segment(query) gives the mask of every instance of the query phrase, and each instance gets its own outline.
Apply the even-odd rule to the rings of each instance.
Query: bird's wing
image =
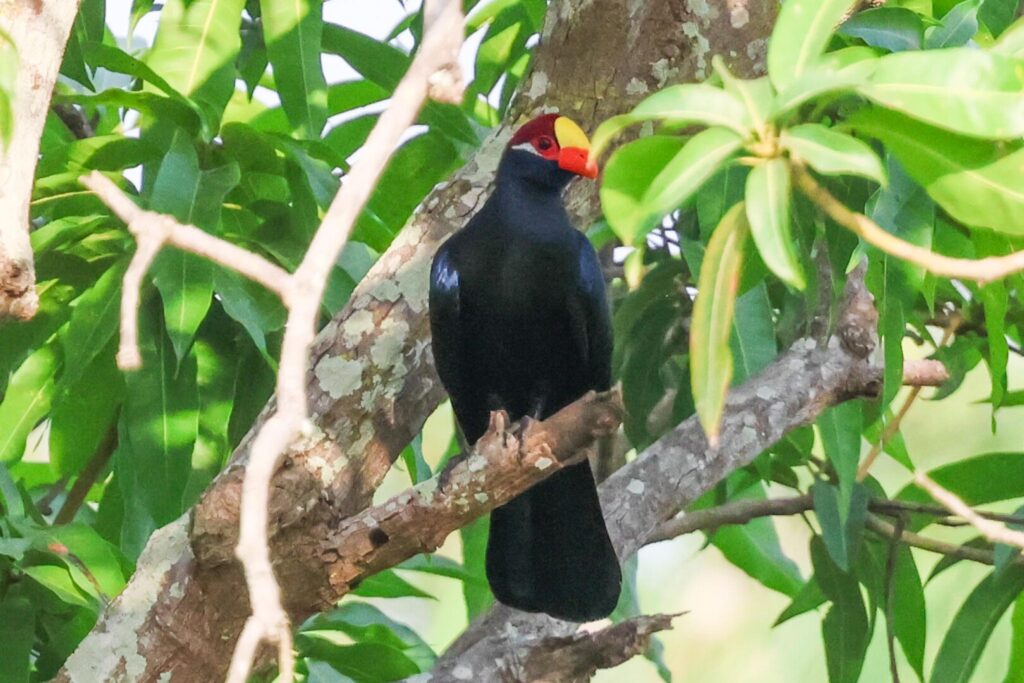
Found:
[[[585,352],[590,380],[593,388],[599,391],[609,390],[611,383],[611,362],[613,346],[613,337],[605,284],[603,273],[596,253],[589,241],[582,233],[578,233],[578,257],[579,263],[576,309],[584,334]]]
[[[460,361],[461,334],[460,315],[460,275],[453,257],[453,251],[450,240],[440,247],[432,263],[429,286],[429,311],[432,339],[432,347],[436,368],[443,383],[450,395],[457,396],[464,387]]]

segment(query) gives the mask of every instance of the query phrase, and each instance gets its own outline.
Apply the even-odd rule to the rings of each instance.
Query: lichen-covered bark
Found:
[[[776,3],[746,3],[737,0],[555,0],[532,68],[509,117],[450,181],[434,189],[395,242],[356,289],[349,304],[320,334],[312,353],[307,395],[314,422],[303,442],[295,447],[275,479],[271,510],[275,570],[284,591],[285,606],[297,621],[319,607],[332,590],[318,547],[338,521],[369,506],[374,491],[395,458],[444,396],[432,366],[426,308],[428,263],[440,242],[466,222],[486,197],[501,152],[516,122],[542,111],[561,111],[590,129],[607,116],[623,112],[649,92],[665,84],[702,77],[712,54],[721,54],[740,75],[757,71],[762,52],[748,49],[770,35]],[[119,680],[210,681],[221,676],[248,608],[241,573],[233,557],[242,476],[249,440],[245,440],[230,465],[211,486],[194,512],[151,540],[147,556],[170,558],[162,574],[145,564],[62,671],[60,680]],[[595,185],[579,183],[570,192],[570,205],[582,224],[596,215]],[[161,587],[154,600],[151,587]]]
[[[711,449],[695,415],[670,431],[632,462],[615,472],[600,487],[600,496],[609,532],[620,558],[631,556],[652,537],[659,525],[705,493],[730,472],[744,466],[794,428],[811,423],[827,407],[855,396],[878,394],[882,370],[870,360],[875,344],[876,313],[860,276],[851,278],[839,330],[826,342],[802,338],[761,373],[730,392],[722,422],[719,448]],[[467,681],[531,681],[529,673],[536,645],[549,638],[570,636],[578,626],[541,615],[527,614],[499,605],[471,625],[436,664],[433,681],[451,681],[456,669],[471,674]],[[546,653],[546,682],[575,681],[571,660],[561,666],[553,655]]]
[[[53,89],[73,22],[78,10],[79,0],[0,0],[0,31],[14,42],[19,58],[13,101],[13,134],[7,147],[0,141],[0,318],[11,316],[24,319],[32,318],[38,308],[33,257],[29,237],[29,206],[40,142]]]

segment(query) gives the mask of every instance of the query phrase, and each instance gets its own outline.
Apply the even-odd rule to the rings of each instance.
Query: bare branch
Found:
[[[807,170],[798,164],[792,164],[793,176],[797,187],[834,220],[866,241],[884,252],[920,266],[939,276],[971,280],[983,284],[994,281],[1024,270],[1024,250],[1003,256],[978,259],[968,259],[949,257],[909,243],[895,236],[863,214],[852,211],[836,198],[823,186],[816,182]]]
[[[4,2],[0,7],[0,43],[8,37],[14,42],[18,57],[12,110],[13,133],[7,147],[0,141],[0,318],[8,316],[27,319],[34,315],[39,304],[35,288],[35,272],[29,236],[29,208],[41,136],[49,108],[49,104],[70,30],[78,11],[79,0],[36,0],[32,2]]]
[[[1024,549],[1024,532],[1013,530],[1005,525],[983,517],[971,508],[960,498],[934,481],[924,471],[918,471],[914,477],[915,484],[926,491],[936,500],[956,515],[961,517],[977,529],[981,534],[994,543],[1001,543],[1019,548]]]

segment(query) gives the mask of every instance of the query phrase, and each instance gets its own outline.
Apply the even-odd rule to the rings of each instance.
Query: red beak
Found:
[[[598,173],[598,168],[595,162],[589,158],[589,150],[578,147],[563,147],[559,154],[558,162],[561,169],[592,179],[597,177]]]

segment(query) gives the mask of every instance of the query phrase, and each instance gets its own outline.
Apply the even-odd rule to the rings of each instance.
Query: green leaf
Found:
[[[734,373],[733,382],[738,383],[756,374],[769,365],[777,354],[774,323],[771,303],[766,285],[762,283],[737,297],[733,331],[730,340],[730,346],[734,360]]]
[[[1021,0],[982,0],[979,15],[981,21],[993,36],[1000,36],[1014,20],[1018,15]]]
[[[648,230],[659,217],[651,217],[643,196],[653,180],[680,151],[681,143],[678,138],[665,136],[649,136],[635,141],[620,148],[613,154],[606,165],[600,191],[600,195],[603,212],[613,230],[625,244],[633,244]]]
[[[1016,599],[1011,619],[1011,643],[1010,662],[1007,675],[1003,683],[1024,683],[1024,593]]]
[[[814,66],[780,90],[776,98],[772,119],[777,120],[783,115],[816,98],[835,95],[845,91],[850,91],[859,86],[866,84],[877,63],[877,57],[873,49],[861,46],[846,48],[827,54]]]
[[[92,593],[98,588],[105,600],[109,601],[119,594],[124,587],[131,569],[117,549],[97,533],[92,527],[81,524],[69,524],[48,529],[45,534],[49,544],[55,542],[66,547],[69,554],[61,553],[61,561],[71,569],[81,568],[88,571],[89,577],[81,576],[76,580],[80,583],[84,581],[88,585],[79,587]]]
[[[990,49],[991,52],[1009,57],[1020,59],[1024,57],[1024,16],[1014,22],[999,38]]]
[[[28,435],[48,412],[55,393],[54,375],[60,365],[55,343],[50,342],[34,351],[15,372],[8,383],[6,392],[0,407],[0,463],[18,461],[24,454]]]
[[[861,110],[850,121],[851,125],[863,132],[882,141],[899,160],[908,173],[953,217],[970,226],[986,227],[1003,233],[1024,234],[1024,191],[1021,186],[1024,149],[1016,149],[1002,155],[997,145],[966,137],[953,135],[895,113],[879,109]],[[945,143],[940,146],[933,144],[935,139],[942,139]]]
[[[653,179],[644,193],[641,203],[646,209],[647,220],[641,222],[640,227],[645,223],[653,223],[689,200],[703,185],[742,145],[742,139],[732,131],[722,128],[710,128],[692,137]],[[614,221],[610,221],[624,242],[629,243],[624,233],[619,233]],[[635,231],[632,235],[634,243],[637,236]]]
[[[870,495],[863,485],[856,484],[848,494],[838,488],[824,482],[816,482],[811,488],[815,510],[822,532],[822,536],[829,553],[836,565],[844,571],[848,571],[854,564],[859,548]]]
[[[972,591],[957,613],[944,638],[934,663],[930,679],[931,683],[968,683],[984,649],[996,625],[1004,613],[1024,589],[1024,568],[1015,566],[1001,573],[990,574]]]
[[[320,660],[320,666],[328,665],[335,672],[344,676],[341,681],[356,681],[360,683],[387,683],[404,679],[420,673],[420,667],[400,649],[378,643],[357,643],[350,645],[338,645],[331,640],[315,637],[309,633],[304,639],[303,653],[314,660]],[[335,682],[340,680],[336,676],[325,680]]]
[[[769,43],[767,58],[768,73],[777,90],[781,90],[811,67],[824,50],[841,19],[854,4],[856,0],[788,0],[782,6]]]
[[[401,577],[394,571],[389,569],[364,578],[350,593],[363,597],[386,598],[415,597],[436,600],[434,596],[421,590]]]
[[[963,459],[935,469],[928,473],[933,480],[957,495],[968,504],[974,506],[1024,497],[1024,452],[995,452]],[[911,484],[903,488],[897,495],[896,499],[932,504],[932,498],[927,492]],[[908,528],[916,531],[933,522],[935,518],[926,516],[915,516]]]
[[[774,622],[773,626],[777,626],[799,615],[812,611],[825,602],[826,598],[821,589],[815,576],[812,576],[794,597],[790,603]]]
[[[495,602],[486,578],[486,548],[489,531],[489,515],[478,519],[459,530],[462,545],[463,567],[476,581],[463,581],[462,591],[466,610],[467,620],[471,621],[488,610]]]
[[[312,617],[303,624],[299,632],[300,643],[302,638],[315,631],[338,631],[361,643],[375,643],[401,650],[424,671],[429,670],[436,660],[436,655],[430,646],[412,629],[406,625],[390,618],[374,606],[361,602],[346,602],[331,610]]]
[[[818,124],[802,124],[783,130],[780,141],[782,146],[819,173],[826,175],[857,175],[875,181],[882,185],[886,185],[886,175],[879,158],[868,144],[847,134],[830,129]]]
[[[929,30],[926,37],[925,46],[929,50],[964,46],[969,42],[977,32],[979,27],[978,14],[983,0],[966,0],[957,5],[945,15],[940,25]]]
[[[888,55],[880,59],[868,84],[860,87],[859,92],[873,101],[944,129],[981,138],[1005,139],[1024,136],[1024,74],[1015,61],[996,54],[968,48],[955,48],[939,51],[906,52]]]
[[[814,537],[811,542],[811,556],[816,578],[823,592],[833,603],[823,620],[822,629],[830,683],[856,683],[859,679],[870,638],[868,617],[858,583],[853,577],[834,564],[820,537]]]
[[[618,132],[627,126],[643,121],[654,120],[674,126],[682,126],[695,124],[728,128],[745,137],[750,134],[750,118],[740,100],[723,89],[706,84],[680,84],[667,87],[644,99],[628,114],[613,117],[600,124],[593,135],[592,148],[594,156],[599,156]]]
[[[748,177],[746,187],[746,215],[759,253],[767,266],[782,280],[796,289],[803,290],[806,284],[797,251],[790,218],[790,183],[788,162],[777,158],[763,162],[752,169]]]
[[[708,536],[709,540],[734,565],[770,589],[791,597],[797,595],[804,583],[797,566],[782,550],[773,521],[769,518],[757,518],[743,525],[724,526]],[[759,485],[739,498],[766,498],[763,487]]]
[[[892,598],[893,631],[908,660],[920,680],[924,680],[924,657],[927,634],[927,619],[925,595],[914,557],[908,546],[900,544],[895,549],[896,554],[892,577],[892,584],[887,594]]]
[[[73,310],[67,328],[59,335],[64,358],[64,368],[61,378],[61,385],[65,387],[75,384],[97,355],[105,348],[117,329],[119,321],[122,278],[127,267],[127,261],[122,259],[108,268],[95,284],[73,302]]]
[[[410,483],[414,485],[426,480],[433,476],[429,465],[424,458],[422,450],[422,434],[417,434],[401,453],[400,456],[410,479]]]
[[[140,313],[140,349],[142,353],[142,368],[126,375],[127,391],[122,418],[128,443],[121,440],[115,461],[128,511],[139,510],[159,526],[174,520],[183,511],[182,496],[190,474],[193,447],[197,436],[199,400],[196,382],[196,365],[193,355],[186,355],[176,365],[173,347],[151,307],[144,306]]]
[[[322,31],[322,0],[295,0],[291,2],[279,2],[272,0],[260,0],[264,36],[268,55],[275,74],[275,82],[283,107],[299,137],[318,138],[326,122],[327,114],[327,91],[320,58]]]
[[[726,214],[713,234],[709,242],[699,277],[697,298],[694,306],[690,337],[691,387],[700,421],[712,447],[717,446],[719,426],[733,370],[733,359],[729,344],[742,260],[743,247],[750,229],[746,220],[743,203],[738,203]]]
[[[146,63],[178,92],[195,100],[219,119],[234,89],[234,65],[241,46],[239,31],[245,0],[167,0],[161,12],[159,26],[153,45],[147,56]]]
[[[855,13],[840,26],[838,34],[861,38],[868,46],[878,47],[893,52],[921,49],[924,37],[924,25],[919,14],[905,7],[878,7]]]
[[[125,384],[123,375],[116,365],[114,355],[116,341],[111,338],[92,361],[82,369],[75,384],[70,384],[62,377],[60,383],[63,393],[54,406],[50,415],[49,444],[50,463],[60,476],[76,476],[110,436],[125,393]]]
[[[0,683],[29,683],[36,624],[36,609],[29,598],[15,586],[7,592],[0,604],[0,642],[4,642],[4,662],[0,669]]]
[[[214,267],[214,290],[225,312],[242,325],[264,357],[268,358],[266,335],[282,329],[286,318],[286,312],[278,297],[258,284],[235,272],[221,267]]]
[[[765,135],[767,121],[776,107],[775,92],[770,81],[767,77],[752,79],[743,79],[733,76],[720,55],[715,55],[712,59],[713,68],[722,79],[726,91],[742,102],[749,125],[761,136]],[[737,131],[746,138],[750,136],[744,129]]]
[[[37,566],[22,567],[22,572],[50,592],[63,603],[96,611],[98,606],[92,598],[76,584],[71,575],[70,571],[65,567],[50,565],[35,565]]]
[[[838,476],[841,490],[847,495],[853,490],[861,451],[862,406],[860,401],[846,401],[824,411],[817,421],[826,457],[832,464]]]

